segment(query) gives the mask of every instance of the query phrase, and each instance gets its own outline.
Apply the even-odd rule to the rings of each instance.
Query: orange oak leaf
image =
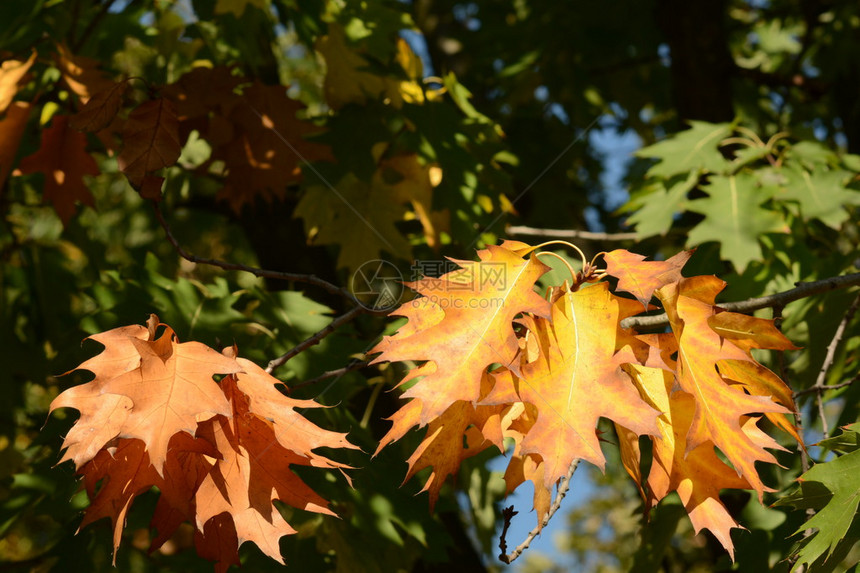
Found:
[[[68,406],[82,411],[83,415],[75,429],[70,446],[76,446],[64,459],[73,459],[78,465],[102,443],[115,437],[139,439],[143,441],[151,461],[157,472],[162,475],[171,437],[179,431],[194,435],[198,422],[218,414],[229,416],[231,412],[229,403],[213,378],[214,374],[228,374],[240,371],[241,367],[237,362],[197,342],[179,343],[172,329],[165,325],[161,337],[155,338],[160,324],[157,316],[151,315],[145,335],[137,326],[109,331],[95,339],[105,345],[105,351],[79,367],[96,373],[95,379],[81,387],[73,388],[59,395],[50,408]],[[103,413],[114,412],[124,420],[120,423],[103,419]],[[97,395],[116,395],[127,398],[131,404],[119,398],[108,396],[105,402],[98,402]]]
[[[90,337],[104,346],[103,352],[81,364],[78,368],[92,371],[94,380],[61,393],[50,408],[71,407],[81,410],[81,417],[65,439],[63,460],[74,461],[91,501],[82,526],[106,517],[112,521],[115,556],[128,511],[137,496],[155,487],[161,492],[150,524],[158,533],[151,543],[151,551],[165,543],[185,520],[195,525],[195,544],[200,555],[217,562],[215,571],[226,571],[231,564],[238,564],[238,547],[247,540],[256,543],[264,553],[283,563],[278,544],[281,536],[295,532],[272,503],[276,499],[296,508],[334,516],[327,503],[294,473],[292,466],[308,466],[344,470],[350,468],[313,451],[323,447],[358,449],[343,434],[322,429],[300,415],[296,408],[320,407],[316,402],[290,399],[275,388],[280,383],[254,363],[238,357],[236,348],[225,349],[223,355],[197,342],[179,343],[171,329],[152,314],[146,326],[126,326]],[[227,375],[217,384],[212,377],[215,373]]]
[[[448,476],[455,475],[463,461],[494,445],[504,453],[503,431],[505,425],[501,417],[507,406],[473,406],[470,402],[458,401],[453,404],[439,417],[430,422],[425,437],[407,461],[409,468],[404,483],[422,469],[433,466],[433,470],[421,491],[428,491],[431,511],[435,505],[442,487]],[[388,444],[401,438],[412,428],[418,425],[421,412],[421,400],[412,400],[401,408],[390,419],[394,424],[380,442],[375,455]],[[493,383],[486,375],[483,386],[486,391]]]
[[[56,64],[60,70],[63,79],[69,87],[80,99],[82,104],[86,104],[92,96],[100,92],[109,89],[113,83],[103,71],[99,69],[100,61],[86,57],[72,54],[70,50],[63,44],[57,44]]]
[[[327,502],[312,490],[290,469],[290,465],[308,465],[334,467],[347,467],[308,451],[305,455],[280,444],[273,426],[290,419],[280,417],[273,422],[257,415],[252,411],[251,398],[241,390],[239,380],[247,377],[246,373],[227,377],[220,383],[232,407],[232,420],[219,416],[201,423],[198,436],[214,444],[222,456],[203,480],[196,492],[196,525],[206,539],[206,523],[225,514],[232,521],[237,535],[229,541],[220,536],[221,545],[218,549],[219,570],[225,570],[236,550],[244,542],[251,541],[272,558],[284,564],[279,547],[279,538],[296,532],[271,503],[278,499],[291,506],[318,513],[335,515],[327,506]],[[314,426],[312,436],[315,440],[314,447],[331,446],[340,447],[342,436]],[[302,428],[292,427],[300,449],[305,448]],[[269,376],[263,372],[251,376]]]
[[[76,212],[75,202],[79,201],[85,205],[94,206],[94,200],[83,179],[85,175],[95,176],[100,173],[95,161],[86,151],[86,137],[68,127],[68,116],[55,115],[50,126],[42,131],[40,149],[33,154],[22,159],[19,165],[20,173],[25,174],[40,172],[45,174],[43,198],[50,202],[65,225]]]
[[[709,318],[708,322],[712,329],[726,340],[723,346],[723,355],[717,362],[718,370],[723,377],[741,383],[751,394],[770,397],[776,402],[792,412],[797,412],[792,390],[781,378],[759,363],[755,361],[751,353],[752,348],[779,350],[789,350],[798,349],[774,325],[773,320],[759,318],[731,312],[722,312],[718,308],[717,313]],[[797,429],[782,413],[766,412],[766,416],[773,423],[791,435],[801,446],[805,448],[802,438]]]
[[[84,485],[91,501],[85,512],[79,529],[102,518],[110,518],[113,528],[114,564],[127,514],[135,498],[155,486],[163,493],[159,501],[159,507],[169,498],[175,502],[176,494],[171,495],[170,483],[163,478],[151,463],[144,443],[137,439],[119,439],[114,445],[102,450],[78,471],[84,476]],[[171,442],[171,449],[165,469],[167,475],[184,475],[186,471],[183,463],[189,452],[198,454],[217,455],[213,447],[206,442],[181,433],[174,436]],[[101,481],[101,485],[96,492],[96,487]]]
[[[0,114],[4,113],[10,106],[18,90],[18,84],[26,75],[28,71],[35,61],[37,55],[35,49],[26,61],[21,61],[12,59],[4,61],[0,67]]]
[[[682,277],[680,272],[682,268],[692,255],[694,250],[683,251],[664,261],[644,261],[645,257],[620,248],[604,255],[608,274],[619,279],[618,289],[633,294],[646,308],[654,291],[668,284],[679,281]]]
[[[696,407],[694,397],[685,391],[673,391],[674,382],[673,375],[665,370],[629,364],[627,370],[636,381],[649,403],[661,413],[657,421],[659,436],[653,438],[653,460],[647,481],[646,510],[654,506],[669,493],[677,491],[697,533],[703,528],[711,531],[733,558],[733,545],[729,531],[740,526],[731,516],[719,498],[719,493],[722,488],[750,489],[752,485],[716,456],[713,442],[707,440],[688,452],[686,438]],[[640,453],[635,433],[616,425],[619,435],[625,466],[637,482]],[[742,430],[756,440],[762,440],[754,417],[742,421]]]
[[[521,400],[535,406],[538,412],[537,420],[522,440],[520,454],[537,454],[543,459],[543,487],[550,489],[567,471],[574,459],[584,459],[603,469],[606,463],[595,431],[600,417],[608,418],[629,428],[639,435],[656,433],[656,412],[644,401],[627,373],[620,366],[635,359],[629,349],[616,353],[614,342],[620,319],[619,298],[611,294],[605,282],[575,292],[567,292],[555,301],[550,320],[539,318],[534,321],[540,352],[536,361],[522,365],[522,375],[512,377],[513,386]],[[510,401],[509,394],[498,384],[484,402]]]
[[[21,139],[25,131],[31,108],[31,104],[24,102],[14,102],[7,110],[6,115],[0,119],[0,195],[5,186],[4,184],[11,171],[20,145]]]
[[[101,451],[81,468],[86,489],[91,502],[86,511],[78,531],[89,524],[103,518],[110,518],[113,526],[114,566],[116,559],[116,552],[120,544],[127,514],[135,498],[160,483],[160,478],[150,463],[143,441],[134,440],[119,440],[117,445]],[[104,480],[104,482],[96,494],[96,484]]]
[[[715,296],[726,286],[724,282],[713,276],[699,276],[685,279],[659,289],[657,293],[668,315],[678,348],[677,381],[681,389],[694,397],[695,409],[686,439],[686,451],[691,452],[706,442],[712,442],[720,449],[737,471],[761,497],[766,490],[755,468],[755,461],[776,463],[776,458],[764,448],[781,449],[771,438],[743,430],[742,417],[749,414],[772,413],[789,413],[792,409],[777,403],[768,395],[748,395],[740,385],[731,383],[721,375],[718,363],[725,358],[747,362],[755,362],[719,334],[709,325],[709,319],[719,311],[714,305]],[[736,352],[727,356],[734,346]]]
[[[424,296],[406,303],[393,313],[427,324],[425,329],[410,327],[382,340],[369,354],[381,353],[372,362],[412,360],[429,362],[406,376],[406,381],[415,378],[417,371],[426,376],[404,393],[404,397],[420,399],[422,407],[419,419],[421,427],[441,415],[457,400],[475,403],[480,399],[483,374],[490,365],[497,363],[517,370],[513,363],[520,347],[512,324],[516,315],[527,312],[540,316],[549,316],[549,303],[533,291],[536,280],[549,269],[534,256],[526,260],[502,246],[490,246],[478,252],[481,261],[454,261],[462,267],[437,278],[424,278],[406,285]],[[431,322],[439,317],[440,308],[444,315],[436,324]],[[434,317],[425,322],[424,315]]]
[[[169,100],[162,97],[143,103],[132,111],[125,123],[122,136],[123,148],[118,157],[118,166],[135,189],[140,190],[147,180],[147,176],[155,171],[174,164],[180,156],[182,147],[179,138],[179,126],[174,104]],[[150,189],[149,195],[153,194]]]
[[[126,80],[119,82],[111,82],[109,87],[94,94],[70,120],[70,126],[75,129],[88,132],[96,132],[106,128],[113,122],[122,106],[124,95],[130,85]]]

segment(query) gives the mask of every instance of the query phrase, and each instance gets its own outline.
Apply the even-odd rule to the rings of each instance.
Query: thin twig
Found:
[[[834,362],[837,349],[843,338],[848,325],[853,318],[860,304],[860,294],[858,294],[842,318],[827,349],[825,357],[815,383],[808,389],[816,392],[816,399],[821,420],[823,433],[825,437],[830,433],[824,411],[822,394],[824,392],[827,375]]]
[[[312,346],[317,344],[336,329],[342,325],[352,320],[361,314],[373,312],[367,308],[359,305],[333,320],[328,325],[293,348],[281,356],[270,361],[265,370],[268,373],[281,366],[289,360]]]
[[[181,257],[193,263],[214,266],[226,270],[233,270],[247,272],[258,277],[298,282],[309,284],[316,286],[327,292],[343,297],[361,308],[361,303],[348,291],[313,275],[273,271],[215,259],[204,258],[193,255],[184,250],[175,237],[157,202],[153,201],[153,206],[156,216],[165,232],[168,240]]]
[[[72,46],[72,50],[75,54],[81,49],[97,26],[106,15],[116,0],[106,0],[100,7],[99,11],[90,21],[79,38],[75,41],[70,43]]]
[[[851,385],[860,380],[860,371],[856,375],[849,380],[838,384],[830,385],[825,385],[818,387],[814,386],[794,393],[795,398],[806,394],[821,391],[821,392],[840,389]]]
[[[309,386],[330,377],[341,376],[352,371],[367,367],[370,361],[357,360],[350,363],[346,366],[338,369],[327,371],[320,375],[312,379],[307,380],[295,385],[290,386],[290,390],[293,390]]]
[[[860,285],[860,273],[854,273],[812,282],[798,282],[796,288],[786,291],[761,297],[752,298],[742,301],[723,303],[717,305],[724,310],[736,312],[748,312],[764,308],[779,306],[784,306],[791,302],[817,294],[848,287]],[[667,315],[663,313],[658,315],[630,317],[623,320],[620,325],[624,328],[639,327],[653,327],[664,326],[669,323]]]
[[[526,226],[512,226],[507,229],[508,234],[513,235],[521,235],[547,237],[553,237],[569,239],[580,239],[600,241],[617,241],[634,240],[638,237],[637,233],[612,233],[596,232],[562,229],[546,229],[534,228]]]
[[[579,464],[580,460],[576,458],[570,465],[567,474],[559,481],[557,492],[552,505],[548,512],[539,525],[532,529],[523,542],[515,548],[513,552],[509,554],[503,553],[506,546],[504,539],[505,530],[499,544],[503,552],[499,555],[499,559],[504,563],[509,564],[515,560],[528,548],[530,544],[547,524],[560,507],[563,500],[569,488],[570,482]]]

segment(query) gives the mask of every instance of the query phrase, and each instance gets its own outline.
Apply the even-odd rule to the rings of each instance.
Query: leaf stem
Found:
[[[575,284],[579,282],[576,271],[572,267],[564,258],[557,254],[553,252],[541,252],[536,254],[536,257],[540,258],[540,256],[544,255],[553,256],[559,260],[568,268],[573,284]]]
[[[577,252],[580,256],[582,263],[582,268],[585,269],[588,265],[586,257],[584,253],[580,248],[573,244],[569,242],[561,240],[552,240],[540,244],[535,246],[532,250],[536,250],[544,247],[549,245],[556,244],[564,245],[571,248]]]

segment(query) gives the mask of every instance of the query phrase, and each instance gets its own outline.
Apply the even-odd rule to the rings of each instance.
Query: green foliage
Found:
[[[0,1],[0,61],[33,63],[19,79],[0,84],[12,107],[0,110],[0,524],[0,568],[11,571],[110,571],[110,528],[98,523],[74,535],[87,502],[67,464],[54,468],[62,438],[75,418],[68,410],[46,418],[49,403],[60,391],[84,381],[83,374],[60,375],[99,350],[84,337],[157,314],[185,340],[230,346],[261,366],[290,350],[350,309],[344,298],[302,282],[260,278],[182,259],[170,242],[150,202],[130,185],[116,160],[126,145],[122,124],[141,104],[163,97],[175,105],[180,160],[164,169],[146,169],[164,217],[178,244],[193,255],[316,277],[345,288],[365,261],[387,259],[410,281],[413,261],[470,258],[475,246],[498,243],[511,223],[547,228],[636,233],[636,251],[658,257],[697,247],[685,274],[718,274],[729,283],[721,302],[789,291],[797,284],[858,272],[860,245],[860,117],[855,88],[860,66],[860,11],[853,3],[726,1],[716,13],[657,2],[617,3],[481,3],[305,0],[150,0],[146,1],[8,0]],[[581,500],[568,519],[559,557],[526,553],[524,570],[563,570],[566,557],[597,571],[797,570],[842,571],[858,563],[858,428],[852,425],[833,438],[828,429],[860,420],[858,372],[860,316],[845,317],[857,288],[807,297],[781,309],[783,332],[801,349],[759,357],[799,392],[816,385],[836,329],[846,323],[821,383],[830,388],[797,397],[813,467],[803,474],[799,452],[778,452],[783,469],[761,471],[773,491],[763,500],[724,496],[729,512],[749,530],[735,530],[736,562],[732,564],[710,536],[695,534],[672,496],[651,510],[649,523],[625,475],[598,477],[601,493]],[[357,359],[394,325],[367,314],[337,329],[275,372],[298,398],[314,398],[331,407],[306,413],[319,426],[345,433],[364,450],[334,457],[353,466],[354,489],[316,470],[301,471],[303,480],[331,502],[339,521],[283,507],[300,532],[281,542],[287,564],[311,571],[455,571],[493,568],[504,486],[481,455],[469,461],[430,515],[416,483],[399,484],[419,435],[411,435],[369,459],[398,404],[390,388],[401,378],[401,366],[371,367],[301,385]],[[128,83],[108,128],[82,134],[68,157],[91,156],[100,174],[77,173],[87,194],[61,202],[50,190],[64,185],[40,152],[45,131],[78,113],[95,88]],[[116,566],[123,571],[211,571],[211,566],[194,555],[191,528],[183,529],[164,549],[149,554],[147,526],[157,494],[150,492],[133,506]],[[270,567],[272,563],[248,543],[240,557],[250,571]],[[577,243],[590,255],[615,248],[620,242],[585,239]],[[620,158],[611,149],[627,138],[641,148]],[[554,282],[568,267],[548,257]]]

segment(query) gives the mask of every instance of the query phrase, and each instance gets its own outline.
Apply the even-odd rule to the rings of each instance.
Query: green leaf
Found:
[[[694,228],[688,235],[687,247],[691,247],[709,241],[719,242],[721,258],[731,261],[739,272],[743,271],[749,262],[763,258],[758,236],[767,233],[788,231],[783,218],[778,214],[760,206],[771,197],[772,190],[758,186],[755,177],[747,173],[740,173],[729,177],[712,177],[710,184],[703,189],[709,194],[708,198],[694,200],[688,204],[688,210],[705,215],[705,219]]]
[[[813,563],[822,556],[829,557],[841,543],[854,543],[858,538],[847,539],[846,535],[854,519],[860,500],[860,450],[836,458],[829,462],[818,464],[800,477],[800,488],[779,502],[779,505],[790,505],[796,508],[822,508],[796,531],[795,536],[810,528],[818,530],[810,540],[799,551],[795,568],[804,563]]]
[[[683,173],[702,170],[714,173],[723,172],[729,164],[718,149],[719,143],[731,134],[731,124],[726,123],[716,124],[699,121],[690,121],[691,129],[679,133],[667,139],[637,151],[635,155],[639,157],[650,157],[662,160],[648,170],[647,176],[668,178]]]
[[[845,187],[845,183],[850,179],[851,173],[841,170],[826,170],[820,169],[810,172],[793,163],[785,168],[787,183],[778,197],[781,200],[798,201],[802,218],[806,220],[817,219],[836,230],[850,217],[845,207],[849,205],[860,205],[860,192]]]
[[[628,223],[634,225],[640,239],[656,235],[666,236],[674,221],[674,215],[683,209],[683,205],[688,192],[693,189],[698,181],[698,171],[691,171],[686,180],[680,180],[667,189],[661,182],[659,191],[645,197],[642,201],[645,205],[628,219]]]
[[[308,188],[296,208],[293,215],[304,218],[307,235],[321,244],[335,244],[341,246],[337,262],[337,268],[347,268],[352,272],[366,262],[380,258],[383,251],[400,258],[406,259],[410,258],[411,246],[394,225],[403,218],[406,209],[398,203],[389,186],[380,185],[368,185],[349,173],[333,189],[317,185]]]

